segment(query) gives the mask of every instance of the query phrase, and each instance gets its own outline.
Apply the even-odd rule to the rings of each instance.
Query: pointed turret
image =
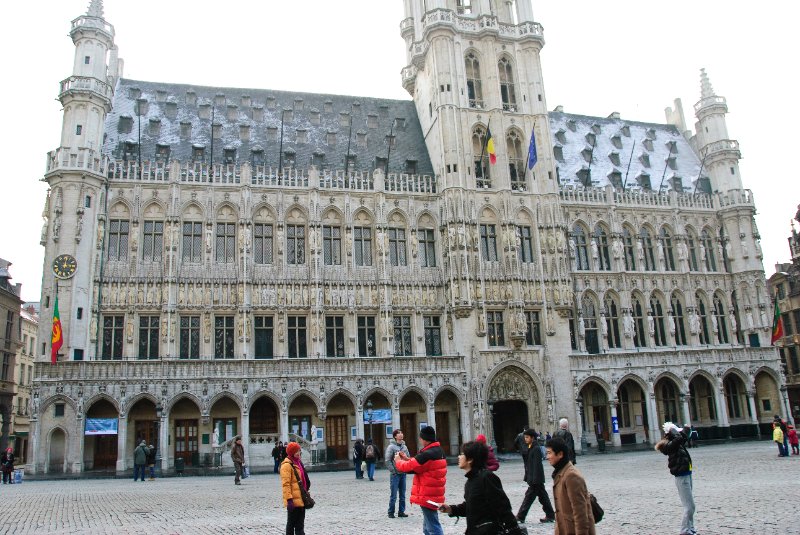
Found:
[[[104,17],[103,10],[103,4],[102,0],[91,0],[89,7],[87,11],[87,16],[91,17],[100,18],[102,19]]]
[[[701,68],[701,99],[704,99],[715,96],[714,91],[707,74],[705,68]]]

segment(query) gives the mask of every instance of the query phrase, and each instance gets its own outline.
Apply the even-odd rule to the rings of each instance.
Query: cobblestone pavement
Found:
[[[286,512],[280,505],[280,489],[277,475],[253,475],[240,486],[234,486],[232,476],[171,478],[144,483],[121,479],[32,481],[0,489],[0,533],[17,534],[142,534],[283,533]],[[777,458],[777,448],[768,441],[702,447],[691,450],[695,467],[696,525],[700,534],[800,534],[800,457]],[[678,534],[682,509],[663,455],[652,451],[579,457],[578,465],[607,514],[597,528],[598,534]],[[408,507],[409,518],[387,519],[388,486],[386,470],[378,470],[375,482],[355,480],[352,472],[312,473],[312,492],[318,505],[306,515],[306,531],[309,535],[366,534],[391,533],[397,535],[422,533],[419,507]],[[515,510],[520,503],[526,486],[521,480],[522,462],[504,462],[498,472]],[[449,467],[447,497],[450,503],[461,502],[464,480],[458,467]],[[554,526],[537,523],[542,511],[537,501],[528,516],[530,535],[551,534]],[[462,534],[466,523],[442,515],[445,535]],[[552,497],[551,468],[546,467],[548,490]]]

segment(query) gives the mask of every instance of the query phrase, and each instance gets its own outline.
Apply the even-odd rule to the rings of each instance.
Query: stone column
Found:
[[[364,414],[363,407],[356,407],[356,420],[357,434],[357,438],[365,439]]]
[[[428,425],[436,429],[437,438],[438,440],[439,434],[443,432],[436,428],[435,411],[435,402],[429,402],[427,406],[427,411]]]
[[[793,416],[791,409],[791,405],[788,396],[788,390],[785,384],[780,387],[780,396],[787,422],[793,425],[795,424]]]
[[[400,428],[400,418],[399,401],[395,395],[395,399],[392,405],[392,430]],[[407,429],[402,431],[407,432]]]
[[[163,475],[169,467],[169,417],[163,413],[159,421],[159,445],[161,460],[161,471]]]
[[[243,410],[241,416],[241,425],[239,434],[242,438],[242,443],[244,447],[245,457],[245,464],[250,465],[250,459],[249,455],[250,449],[249,413],[245,410]]]
[[[41,432],[40,422],[38,417],[30,420],[30,438],[28,448],[28,462],[25,466],[25,472],[29,474],[34,474],[39,473],[39,454],[41,450],[40,440]]]
[[[618,417],[617,412],[617,400],[615,399],[609,402],[610,413],[611,417],[611,423],[612,443],[614,447],[621,447],[621,437],[619,431],[614,429],[614,420]]]
[[[717,386],[715,394],[716,395],[716,399],[718,415],[718,421],[719,427],[721,427],[725,437],[730,439],[730,425],[727,410],[727,406],[724,391],[724,386],[722,378],[719,378],[717,382]]]
[[[583,411],[584,410],[582,401],[575,403],[576,411],[576,419],[573,428],[575,432],[574,439],[576,453],[583,453],[584,447],[586,443],[584,430]]]
[[[289,422],[288,409],[282,409],[280,412],[280,439],[284,444],[288,441],[289,429]]]
[[[758,418],[756,410],[755,395],[756,394],[755,390],[750,390],[747,392],[749,408],[751,416],[752,423],[755,427],[756,431],[756,436],[760,438],[760,431]]]
[[[648,387],[646,395],[649,431],[650,443],[653,444],[657,443],[661,437],[661,426],[658,420],[657,407],[655,396],[654,385],[652,382],[648,382]]]
[[[684,420],[676,425],[682,426],[686,423],[691,423],[691,416],[689,404],[690,396],[689,394],[681,394],[682,408]]]
[[[126,470],[126,454],[127,432],[127,425],[128,423],[126,414],[121,413],[119,416],[118,435],[118,455],[116,463],[116,471],[121,472]]]
[[[83,470],[83,461],[85,440],[84,427],[84,420],[82,416],[76,419],[76,430],[75,437],[77,454],[75,460],[72,464],[72,473],[81,473]]]

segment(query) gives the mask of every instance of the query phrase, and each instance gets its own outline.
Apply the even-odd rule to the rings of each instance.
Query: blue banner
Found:
[[[619,426],[618,417],[614,416],[613,415],[611,419],[612,421],[612,425],[613,433],[619,433]]]
[[[85,435],[118,435],[118,418],[86,418],[85,423]]]
[[[364,424],[392,424],[392,418],[391,409],[375,409],[371,411],[371,420],[368,411],[364,411]]]

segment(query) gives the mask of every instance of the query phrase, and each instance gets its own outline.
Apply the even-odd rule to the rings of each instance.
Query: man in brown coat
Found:
[[[244,457],[244,451],[241,437],[237,436],[234,441],[234,444],[231,451],[231,458],[235,467],[235,485],[241,485],[240,480],[242,473],[242,469],[245,462]]]
[[[595,527],[588,490],[584,478],[569,460],[569,447],[563,439],[556,437],[546,442],[546,450],[548,461],[554,469],[553,477],[554,485],[553,490],[556,519],[555,535],[595,535]]]

